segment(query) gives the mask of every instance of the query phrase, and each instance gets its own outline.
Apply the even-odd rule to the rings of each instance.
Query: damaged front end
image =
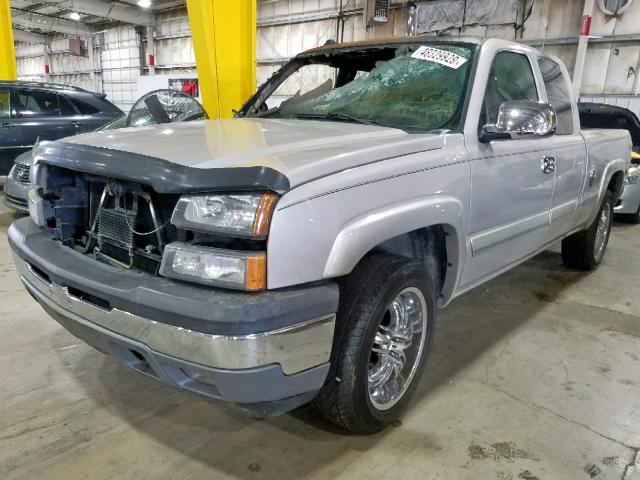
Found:
[[[177,229],[170,221],[173,210],[179,198],[177,194],[158,194],[149,187],[138,183],[74,171],[52,165],[38,164],[33,170],[32,183],[35,187],[29,196],[30,214],[35,223],[44,228],[52,238],[82,253],[88,254],[103,262],[126,268],[135,268],[157,275],[165,245],[175,241],[186,242],[189,236],[187,231]]]

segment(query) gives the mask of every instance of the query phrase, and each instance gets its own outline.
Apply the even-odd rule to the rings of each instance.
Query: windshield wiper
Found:
[[[418,130],[419,131],[424,131],[419,127],[410,125],[394,124],[387,124],[371,119],[366,119],[357,117],[341,112],[330,112],[326,114],[302,113],[296,113],[282,112],[279,106],[264,113],[259,117],[270,117],[274,114],[278,114],[285,113],[285,119],[287,115],[295,118],[315,120],[331,120],[344,121],[356,123],[373,126],[380,126],[388,128],[394,128],[403,130],[407,132]]]
[[[307,119],[319,119],[334,120],[345,121],[362,124],[369,125],[380,125],[380,123],[373,120],[360,118],[341,112],[330,112],[326,114],[299,113],[295,113],[292,115],[296,118]]]

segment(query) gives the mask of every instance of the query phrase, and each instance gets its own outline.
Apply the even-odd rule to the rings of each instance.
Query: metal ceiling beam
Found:
[[[81,14],[90,15],[121,22],[138,25],[148,25],[154,22],[154,15],[140,8],[134,6],[121,3],[111,2],[106,2],[99,0],[70,0],[61,4],[67,8]]]
[[[304,13],[289,15],[279,15],[263,18],[257,22],[257,27],[261,28],[285,25],[314,22],[324,20],[336,19],[341,16],[341,11],[331,8],[321,10],[311,13]],[[357,8],[343,11],[342,16],[345,17],[357,15],[361,15],[365,9],[361,8]]]
[[[85,36],[92,35],[94,32],[93,28],[87,26],[87,25],[77,21],[67,20],[12,8],[11,11],[13,25],[29,28],[35,28],[47,31],[63,33],[74,35]]]
[[[32,44],[42,44],[46,43],[46,36],[42,34],[35,33],[24,31],[25,30],[14,29],[13,33],[14,41],[24,42]]]

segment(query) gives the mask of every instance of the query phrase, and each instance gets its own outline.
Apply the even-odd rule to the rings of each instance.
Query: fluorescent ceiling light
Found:
[[[73,12],[69,14],[69,16],[72,20],[79,21],[81,18],[80,14],[76,12]]]
[[[137,5],[143,8],[149,8],[151,5],[151,0],[138,0]]]

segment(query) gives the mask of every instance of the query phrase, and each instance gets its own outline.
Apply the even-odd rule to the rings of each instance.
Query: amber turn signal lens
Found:
[[[267,236],[269,231],[270,223],[273,212],[278,199],[277,195],[273,193],[264,193],[261,198],[260,202],[256,211],[252,234],[255,236]]]
[[[245,284],[245,289],[248,291],[254,291],[266,289],[266,257],[265,253],[260,255],[249,255],[246,259]]]

